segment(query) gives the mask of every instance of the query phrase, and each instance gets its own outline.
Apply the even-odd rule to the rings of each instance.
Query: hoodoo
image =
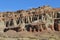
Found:
[[[49,6],[41,6],[43,7],[34,8],[27,10],[19,10],[15,12],[0,12],[0,32],[5,32],[9,30],[15,30],[17,32],[22,31],[35,32],[33,31],[39,32],[40,31],[41,32],[45,30],[48,31],[48,30],[55,31],[60,31],[60,8],[53,8]]]

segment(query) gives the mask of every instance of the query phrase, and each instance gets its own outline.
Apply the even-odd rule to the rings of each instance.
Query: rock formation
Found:
[[[34,8],[27,10],[19,10],[15,12],[0,12],[0,32],[5,32],[9,30],[15,30],[16,32],[21,31],[30,31],[32,32],[37,31],[35,32],[41,31],[45,31],[43,30],[49,31],[47,30],[56,31],[60,31],[60,9],[58,8],[53,8],[49,6],[41,6],[43,7]]]

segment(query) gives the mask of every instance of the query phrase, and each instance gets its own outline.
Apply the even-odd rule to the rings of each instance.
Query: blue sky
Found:
[[[0,12],[7,11],[14,11],[24,9],[24,10],[29,9],[34,7],[34,8],[45,5],[50,5],[51,7],[58,8],[60,7],[60,0],[0,0]]]

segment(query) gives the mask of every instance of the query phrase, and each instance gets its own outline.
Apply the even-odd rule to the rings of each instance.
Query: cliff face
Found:
[[[19,10],[15,12],[0,12],[0,30],[2,33],[4,29],[4,33],[6,30],[12,29],[10,30],[14,30],[18,32],[19,31],[25,31],[23,30],[30,31],[34,31],[32,32],[37,31],[37,32],[40,31],[46,30],[50,30],[55,31],[53,30],[58,31],[60,31],[60,9],[58,8],[52,8],[49,6],[41,6],[43,7],[34,8],[27,10]],[[55,26],[55,24],[56,24],[56,25]]]

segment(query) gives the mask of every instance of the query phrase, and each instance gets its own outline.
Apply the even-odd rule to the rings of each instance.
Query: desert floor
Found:
[[[60,31],[53,31],[55,32],[51,31],[47,31],[37,32],[28,32],[26,31],[18,32],[11,30],[10,30],[6,32],[1,33],[3,32],[0,32],[0,40],[60,40]]]

